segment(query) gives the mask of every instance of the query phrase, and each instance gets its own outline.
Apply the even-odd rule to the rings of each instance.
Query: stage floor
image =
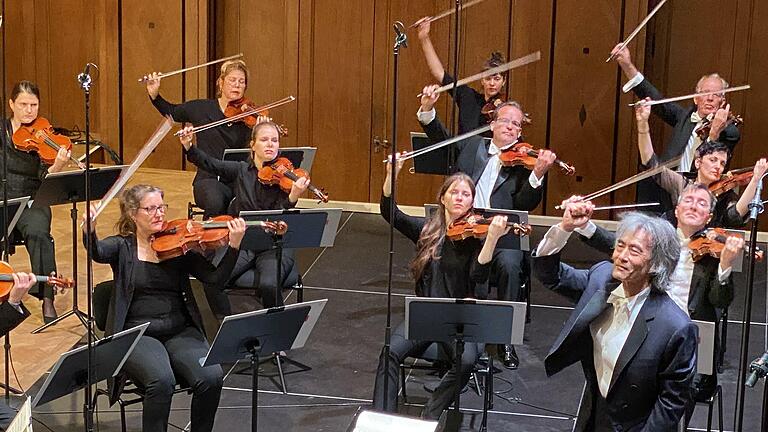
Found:
[[[378,214],[344,213],[334,248],[299,251],[298,262],[304,277],[306,300],[328,298],[328,304],[305,348],[290,353],[291,357],[312,367],[311,371],[287,374],[287,394],[282,394],[276,384],[266,377],[260,378],[259,407],[259,427],[266,431],[344,431],[357,410],[370,404],[376,366],[383,339],[386,316],[386,294],[388,247],[388,226]],[[526,344],[517,348],[522,363],[517,371],[504,371],[495,376],[495,391],[501,392],[489,417],[489,430],[562,431],[571,429],[584,383],[580,367],[574,365],[552,378],[545,377],[543,358],[571,310],[568,301],[546,290],[534,281],[532,292],[532,322],[526,327]],[[14,333],[15,366],[19,375],[37,381],[28,392],[34,396],[42,380],[27,370],[48,369],[60,353],[74,345],[84,332],[75,318],[41,335],[28,335],[29,330],[40,323],[39,308],[35,305],[36,315]],[[251,377],[245,374],[228,373],[216,421],[216,430],[228,431],[250,430]],[[744,274],[737,274],[737,297],[731,308],[725,369],[722,375],[726,429],[732,431],[736,376],[741,330],[739,323],[744,307]],[[83,429],[81,392],[35,409],[33,426],[37,430],[76,431]],[[406,269],[414,247],[407,239],[398,235],[396,245],[393,308],[393,326],[403,319],[404,296],[412,294],[413,286]],[[753,320],[749,359],[762,355],[766,345],[766,265],[758,263],[755,297],[751,307]],[[176,212],[185,211],[190,194],[176,173],[164,178],[165,173],[143,170],[136,180],[161,184],[168,179],[167,200]],[[423,383],[435,379],[420,371],[414,371],[408,382],[409,403],[402,411],[417,416],[426,397]],[[586,266],[600,259],[600,255],[573,239],[564,252],[564,260],[578,266]],[[483,400],[470,390],[461,396],[466,428],[477,430]],[[745,430],[758,430],[762,386],[747,390]],[[120,430],[120,417],[116,407],[109,408],[102,398],[97,411],[98,431]],[[187,424],[189,416],[189,395],[175,395],[171,423],[182,428]],[[706,429],[706,406],[698,406],[692,422],[693,431]],[[140,406],[132,406],[128,416],[129,430],[140,430]],[[56,237],[63,271],[68,231],[61,228],[61,237]],[[236,308],[241,312],[258,306],[251,298],[238,296]],[[109,269],[98,266],[95,271],[97,281],[111,277]],[[49,339],[58,339],[60,348],[38,347]],[[538,242],[547,228],[536,227],[532,245]],[[21,351],[21,346],[37,347],[40,353],[33,356]],[[19,265],[26,264],[26,256],[20,253],[13,257]],[[106,233],[110,224],[104,218],[100,232]],[[262,372],[269,374],[275,369],[268,363]],[[65,312],[65,298],[62,302],[58,312]],[[291,293],[288,302],[295,302],[295,294]]]

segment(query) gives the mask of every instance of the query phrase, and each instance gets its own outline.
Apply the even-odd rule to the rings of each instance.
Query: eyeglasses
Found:
[[[510,118],[505,118],[501,117],[503,118],[497,118],[495,121],[500,124],[505,125],[511,125],[516,128],[521,129],[522,128],[522,124],[518,121],[514,120]]]
[[[143,210],[148,213],[147,214],[151,215],[155,215],[159,212],[161,212],[165,214],[168,208],[168,204],[165,204],[158,206],[139,207],[137,208]]]

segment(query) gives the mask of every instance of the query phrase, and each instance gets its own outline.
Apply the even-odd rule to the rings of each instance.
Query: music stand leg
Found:
[[[454,367],[457,381],[456,384],[453,408],[448,410],[444,431],[450,432],[455,431],[459,431],[462,421],[460,410],[460,399],[462,387],[460,383],[462,382],[461,369],[461,362],[464,351],[463,328],[457,332],[455,340],[455,350]]]
[[[53,321],[35,329],[30,333],[35,334],[39,333],[48,328],[57,324],[70,316],[75,315],[80,321],[83,326],[88,330],[88,315],[79,310],[78,299],[78,264],[77,260],[78,256],[77,249],[78,244],[77,225],[78,213],[76,201],[73,201],[70,212],[72,224],[72,259],[73,277],[76,282],[72,288],[73,304],[72,309],[61,315]],[[93,334],[94,339],[98,340],[95,334]]]
[[[257,347],[254,346],[248,350],[251,353],[250,362],[252,373],[252,421],[251,431],[255,432],[257,431],[257,427],[258,387],[258,375],[259,355]]]
[[[487,423],[488,411],[492,406],[494,393],[493,392],[493,359],[489,354],[488,364],[488,368],[485,374],[485,390],[483,402],[483,411],[481,425],[479,431],[483,432],[487,431]]]

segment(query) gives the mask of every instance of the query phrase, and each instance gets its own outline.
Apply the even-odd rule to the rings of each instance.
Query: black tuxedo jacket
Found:
[[[694,263],[693,272],[688,299],[688,311],[691,319],[714,322],[718,320],[717,308],[727,308],[733,300],[734,296],[733,279],[731,275],[725,284],[721,284],[718,277],[719,260],[711,256],[707,256]],[[598,226],[595,234],[590,238],[579,236],[587,245],[611,255],[615,242],[615,233]]]
[[[690,122],[690,116],[697,109],[694,105],[686,107],[676,103],[652,105],[652,112],[661,118],[664,122],[673,127],[673,132],[665,147],[664,151],[661,155],[661,160],[666,161],[682,154],[689,140],[696,123]],[[631,90],[641,99],[647,97],[656,100],[664,98],[661,92],[657,89],[646,79],[645,79]],[[725,144],[733,151],[733,149],[740,139],[740,133],[737,127],[731,124],[724,128],[719,137],[719,141]]]
[[[606,412],[600,414],[608,417],[615,430],[628,431],[674,431],[692,397],[690,387],[695,371],[696,362],[697,328],[677,305],[665,294],[652,289],[638,315],[616,362],[606,399]],[[594,415],[595,401],[600,394],[594,365],[593,342],[589,325],[608,307],[607,300],[609,295],[620,283],[611,277],[612,264],[606,261],[600,262],[588,270],[577,270],[560,262],[560,253],[552,255],[533,258],[533,274],[548,288],[576,300],[577,305],[563,327],[545,360],[546,373],[550,376],[575,363],[580,362],[587,382],[574,431],[587,431]]]
[[[491,195],[491,206],[495,208],[528,211],[535,209],[542,199],[542,188],[534,188],[530,185],[529,178],[531,172],[523,167],[502,167],[500,171]],[[456,167],[457,171],[465,173],[472,178],[475,183],[479,180],[489,159],[488,153],[489,141],[480,136],[474,136],[458,142],[452,147],[455,153]],[[449,134],[437,117],[431,123],[421,126],[431,141],[435,143],[451,138]]]
[[[9,332],[17,326],[31,314],[22,303],[21,305],[22,313],[20,313],[6,301],[0,304],[0,336],[3,336]]]

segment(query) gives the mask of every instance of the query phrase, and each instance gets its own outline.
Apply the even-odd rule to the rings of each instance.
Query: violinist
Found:
[[[446,178],[438,194],[438,209],[430,219],[408,216],[399,210],[391,197],[391,163],[387,163],[387,177],[384,182],[380,208],[382,216],[389,221],[391,206],[395,206],[394,227],[414,243],[417,249],[415,258],[410,262],[410,270],[416,282],[416,295],[423,297],[458,298],[476,297],[478,287],[487,281],[493,251],[499,238],[508,231],[506,216],[496,216],[490,224],[485,242],[473,237],[458,241],[446,239],[446,231],[450,224],[467,215],[471,210],[475,192],[474,182],[465,174],[458,173]],[[374,390],[373,405],[376,410],[396,412],[399,377],[399,366],[405,357],[422,353],[432,343],[404,339],[405,323],[401,323],[392,334],[389,359],[380,356]],[[468,382],[471,370],[482,348],[476,344],[467,343],[461,361],[461,376],[457,378],[453,367],[448,371],[427,402],[422,416],[436,420],[453,401],[457,386],[462,387]],[[448,353],[453,353],[453,344],[442,344]],[[384,377],[388,379],[388,395],[384,394]],[[399,174],[403,162],[398,160],[395,177]],[[451,360],[456,356],[449,354]]]
[[[708,117],[712,117],[710,130],[706,140],[719,141],[727,146],[731,153],[740,139],[740,132],[734,124],[729,124],[730,105],[727,103],[725,95],[717,93],[709,96],[695,97],[693,106],[685,106],[675,103],[653,105],[653,112],[674,129],[660,158],[662,162],[678,156],[682,156],[679,172],[686,172],[690,170],[695,158],[695,151],[703,142],[697,133]],[[624,92],[631,91],[640,98],[649,97],[654,100],[663,99],[663,95],[639,71],[632,61],[629,49],[617,45],[612,52],[615,56],[616,61],[629,81],[623,87]],[[661,202],[664,207],[671,208],[675,200],[667,200],[666,194],[651,182],[645,181],[638,186],[638,202]],[[701,76],[694,89],[697,93],[723,90],[729,87],[728,82],[716,73]]]
[[[67,149],[60,148],[52,165],[46,165],[35,152],[28,153],[18,150],[8,141],[14,133],[24,126],[31,124],[38,118],[40,91],[37,85],[30,81],[20,81],[13,86],[8,103],[13,116],[3,123],[3,145],[7,146],[8,160],[7,197],[11,199],[26,196],[35,196],[46,174],[62,171],[66,166],[72,154]],[[46,275],[56,272],[55,245],[51,233],[51,211],[49,207],[40,207],[36,206],[24,209],[14,229],[13,235],[19,236],[23,239],[30,258],[32,272],[39,275]],[[43,301],[42,310],[44,323],[51,323],[57,316],[54,301],[55,287],[37,283],[30,294]],[[0,168],[5,153],[0,148]]]
[[[191,123],[195,127],[226,118],[224,113],[229,103],[243,98],[249,80],[249,71],[243,60],[233,60],[222,63],[219,77],[216,82],[217,88],[217,98],[192,100],[179,104],[174,104],[167,101],[159,94],[160,86],[159,74],[153,73],[147,76],[146,88],[153,105],[162,115],[171,115],[174,121]],[[204,210],[206,218],[225,213],[229,203],[233,197],[232,185],[218,180],[215,175],[203,169],[198,170],[193,181],[193,190],[195,203]],[[249,128],[244,122],[235,122],[200,132],[200,149],[213,158],[222,159],[225,149],[246,147],[251,133]]]
[[[760,178],[768,167],[767,159],[759,159],[753,169],[753,176],[740,197],[732,190],[720,194],[716,199],[716,206],[708,226],[716,227],[739,228],[745,224],[748,211],[748,204],[753,199]],[[730,151],[727,146],[715,140],[709,140],[698,147],[694,161],[695,172],[696,178],[692,181],[708,187],[720,179],[730,159]],[[654,151],[649,131],[648,121],[652,107],[644,106],[637,106],[636,115],[638,134],[638,145],[642,163],[649,167],[655,167],[660,163]],[[686,185],[692,182],[682,174],[666,168],[653,179],[666,191],[675,202]]]
[[[188,160],[200,168],[216,175],[233,185],[234,197],[229,207],[229,215],[236,216],[242,211],[265,210],[281,210],[295,207],[299,197],[306,191],[310,183],[308,177],[301,177],[293,183],[289,191],[284,191],[277,185],[263,184],[259,179],[259,171],[266,165],[270,165],[278,156],[280,145],[280,135],[276,124],[269,122],[261,122],[254,126],[250,143],[252,156],[248,162],[238,161],[225,161],[214,158],[199,149],[197,144],[193,144],[193,136],[197,136],[198,142],[204,137],[188,133],[191,128],[184,128],[180,140],[186,151]],[[276,255],[272,250],[256,251],[241,251],[230,280],[234,282],[249,270],[255,270],[258,276],[253,282],[259,289],[264,307],[282,306],[282,291],[283,284],[294,265],[294,250],[284,249],[282,259],[282,276],[278,278],[276,272]],[[218,314],[228,314],[229,306],[222,297],[215,302]]]
[[[500,151],[509,147],[518,141],[522,135],[524,115],[520,105],[512,100],[500,105],[494,113],[494,119],[491,123],[492,137],[490,144],[481,136],[474,136],[457,143],[453,150],[457,152],[456,158],[458,171],[465,173],[475,182],[477,189],[474,199],[474,208],[495,208],[526,211],[532,211],[541,202],[543,178],[556,159],[556,155],[547,149],[541,150],[531,172],[523,166],[502,167],[500,160]],[[522,251],[506,249],[495,250],[491,268],[490,285],[498,287],[498,300],[517,301],[524,300],[521,288],[521,274],[524,255]],[[438,142],[449,138],[448,133],[436,117],[434,105],[440,95],[434,93],[437,86],[433,85],[424,88],[418,118],[431,142]],[[519,361],[512,345],[500,346],[503,364],[510,369],[516,369]]]
[[[734,288],[731,273],[735,258],[743,252],[744,240],[737,236],[728,236],[719,259],[712,256],[705,256],[694,262],[692,251],[689,247],[689,243],[703,235],[708,222],[713,216],[716,204],[715,198],[704,184],[692,183],[685,187],[680,194],[674,211],[677,222],[677,234],[681,247],[680,255],[674,271],[671,275],[667,293],[683,311],[687,313],[691,319],[715,322],[719,320],[718,309],[728,308],[734,297]],[[614,234],[592,223],[590,219],[593,206],[589,201],[582,204],[568,203],[570,209],[565,212],[560,227],[567,232],[579,230],[588,245],[611,254],[615,241]],[[705,401],[712,395],[717,383],[716,375],[698,375],[693,379],[693,397],[698,401]],[[692,403],[688,408],[688,419],[693,409]],[[578,198],[574,196],[570,201]]]
[[[449,90],[458,108],[458,132],[461,134],[485,125],[491,121],[491,115],[497,106],[502,102],[501,92],[506,82],[505,77],[500,73],[481,79],[482,93],[466,85],[457,86],[455,96],[453,89]],[[428,16],[419,21],[418,30],[418,36],[430,71],[435,80],[445,85],[452,84],[456,79],[446,72],[429,36],[431,23]],[[505,63],[503,56],[498,52],[493,52],[483,65],[483,70],[491,69]]]
[[[12,273],[13,285],[9,292],[8,298],[0,304],[0,337],[4,337],[8,333],[16,327],[31,314],[22,303],[22,299],[36,282],[35,275],[31,273]],[[4,400],[0,400],[0,431],[5,431],[13,420],[17,413],[7,405]]]
[[[189,280],[191,276],[220,288],[230,273],[237,259],[238,250],[245,231],[245,222],[238,218],[228,222],[229,244],[219,266],[214,266],[201,254],[191,253],[160,262],[156,253],[151,246],[153,235],[163,230],[167,206],[164,202],[162,189],[149,185],[136,185],[124,190],[120,198],[120,216],[115,228],[118,234],[102,239],[98,239],[94,219],[90,224],[92,232],[83,232],[84,244],[90,235],[91,252],[94,262],[111,265],[115,285],[109,305],[105,332],[107,336],[146,322],[151,323],[124,365],[116,380],[109,380],[111,401],[116,400],[127,377],[145,390],[143,405],[142,430],[146,432],[160,432],[166,430],[175,383],[178,378],[192,387],[191,428],[196,431],[212,431],[223,381],[223,372],[219,365],[202,367],[199,360],[206,355],[209,346],[203,334],[202,320],[193,296]],[[92,205],[91,214],[97,210]]]

